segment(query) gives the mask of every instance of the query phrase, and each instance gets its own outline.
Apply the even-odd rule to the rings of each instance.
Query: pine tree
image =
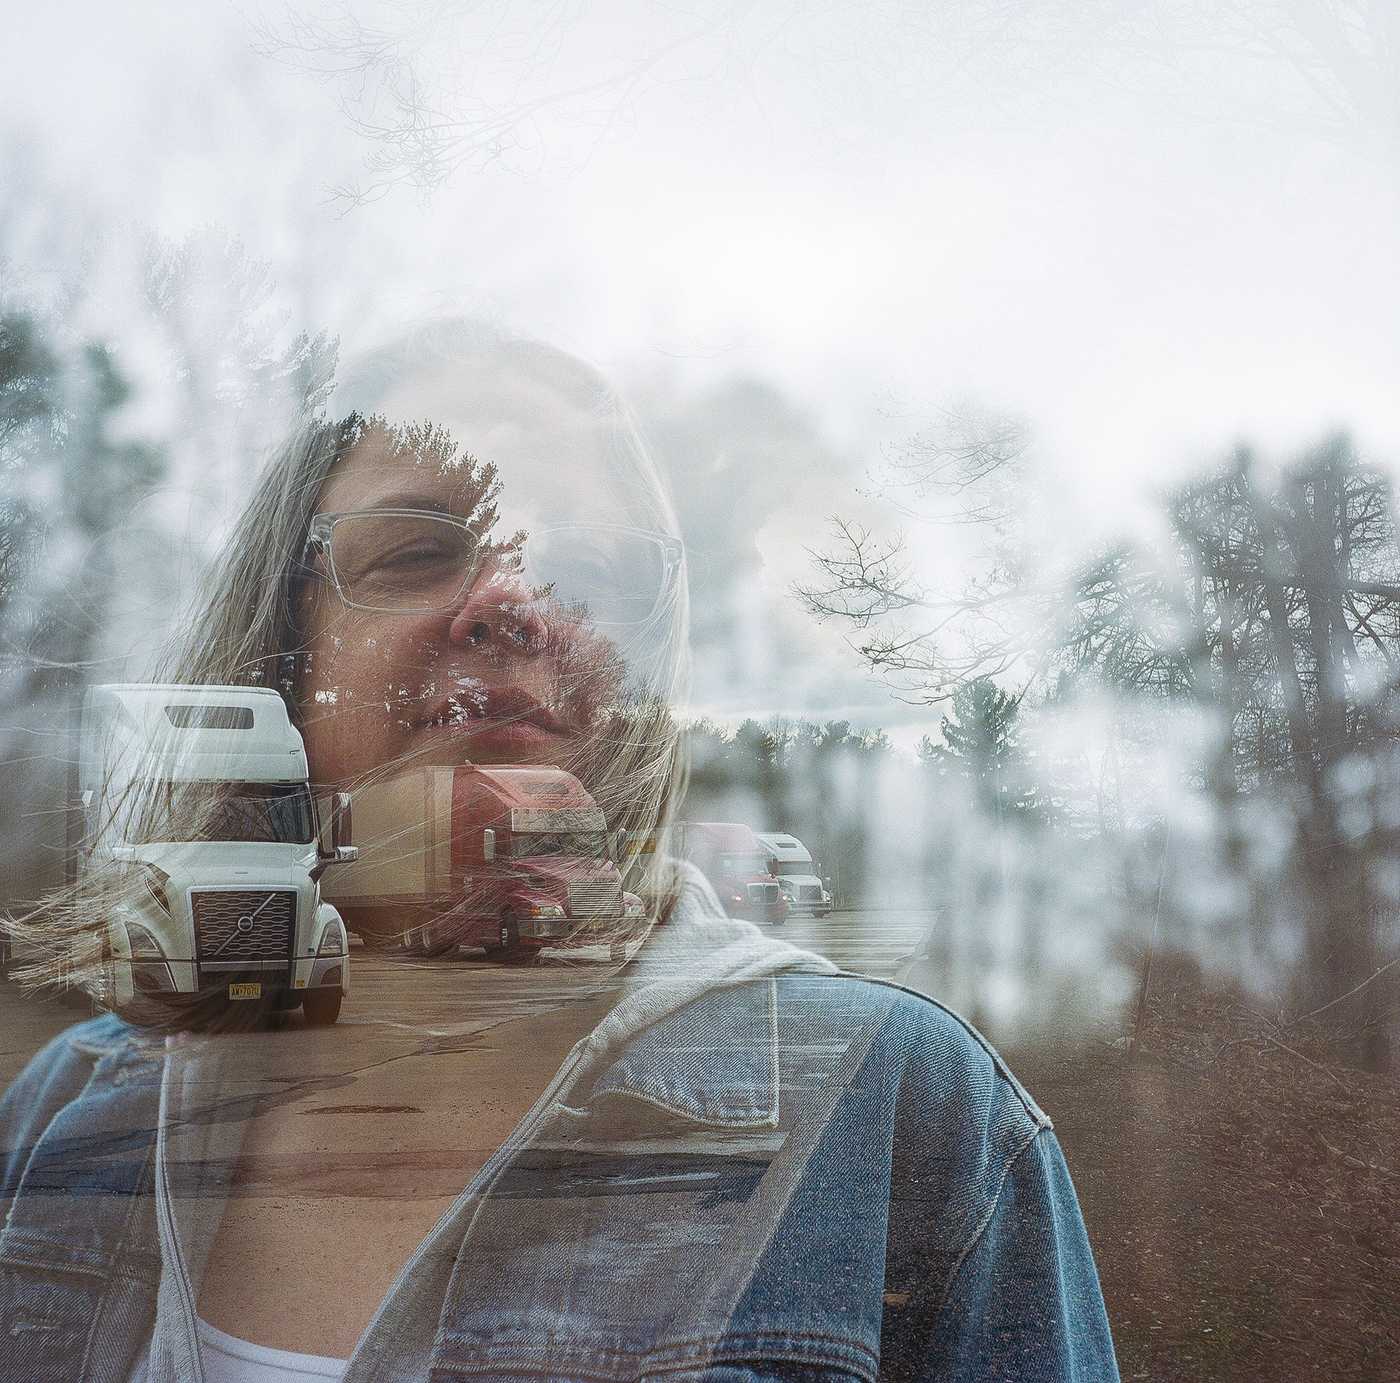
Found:
[[[1020,699],[1000,689],[990,677],[981,677],[959,685],[953,696],[951,713],[941,718],[942,745],[935,745],[926,738],[920,747],[920,759],[941,772],[962,777],[970,783],[979,806],[1000,819],[1035,816],[1041,811],[1019,738]]]

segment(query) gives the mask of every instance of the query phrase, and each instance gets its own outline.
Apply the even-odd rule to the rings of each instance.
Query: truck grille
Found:
[[[599,917],[613,917],[622,912],[621,885],[615,882],[603,881],[594,883],[572,883],[568,885],[567,895],[570,914],[576,918]]]
[[[800,902],[821,902],[822,890],[820,885],[800,885],[798,889],[798,898]]]
[[[780,887],[776,882],[771,884],[748,884],[748,897],[751,904],[772,904],[777,902],[780,892]]]
[[[200,963],[223,967],[254,962],[286,962],[290,959],[297,895],[293,890],[231,890],[227,891],[196,891],[192,893],[197,952]]]

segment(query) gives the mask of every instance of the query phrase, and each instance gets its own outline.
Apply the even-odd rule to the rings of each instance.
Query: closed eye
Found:
[[[370,564],[370,569],[410,565],[453,560],[461,555],[439,546],[421,546],[383,555]]]

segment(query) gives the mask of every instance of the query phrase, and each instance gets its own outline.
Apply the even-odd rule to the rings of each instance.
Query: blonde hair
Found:
[[[428,435],[411,423],[393,424],[380,415],[353,411],[338,420],[311,416],[269,461],[194,603],[195,613],[160,662],[155,681],[271,687],[283,695],[295,725],[303,724],[302,688],[309,666],[302,621],[313,575],[302,563],[309,528],[324,489],[336,467],[372,432],[398,439]],[[651,654],[630,704],[613,706],[564,766],[580,778],[603,810],[610,830],[632,840],[655,835],[684,791],[687,763],[672,705],[684,692],[687,673],[687,594],[682,563],[646,631]],[[674,536],[675,522],[668,496],[629,411],[595,371],[560,351],[474,324],[447,322],[415,333],[353,372],[355,385],[423,367],[425,359],[470,370],[489,360],[493,369],[522,372],[533,387],[558,390],[590,410],[606,427],[608,464],[618,470],[643,525]],[[12,972],[22,984],[82,986],[101,1001],[106,918],[117,903],[138,893],[142,885],[129,869],[122,876],[101,871],[47,897],[31,913],[3,924],[31,957]],[[655,901],[647,926],[664,910],[674,885],[658,854],[647,854],[644,894]],[[176,1005],[183,1014],[132,1012],[134,1021],[186,1027],[198,1005]],[[404,763],[378,765],[369,780],[392,776]],[[590,939],[617,941],[616,930],[595,932]],[[441,429],[431,429],[435,445],[449,445]]]

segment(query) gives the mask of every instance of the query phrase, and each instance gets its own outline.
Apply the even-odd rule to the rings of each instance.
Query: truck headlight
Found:
[[[347,947],[347,940],[343,925],[337,921],[327,925],[323,934],[322,939],[317,951],[317,957],[338,956],[345,954]]]
[[[132,960],[151,961],[163,961],[165,957],[163,950],[151,933],[137,923],[127,922],[126,929]]]
[[[555,904],[531,904],[528,910],[529,916],[539,918],[563,918],[567,915],[565,910],[562,906]]]
[[[170,883],[170,877],[166,871],[151,863],[143,863],[141,866],[144,883],[148,892],[164,913],[170,915],[171,911],[167,889]]]
[[[625,917],[629,920],[639,920],[645,916],[646,910],[644,905],[638,897],[628,897],[625,904]]]

